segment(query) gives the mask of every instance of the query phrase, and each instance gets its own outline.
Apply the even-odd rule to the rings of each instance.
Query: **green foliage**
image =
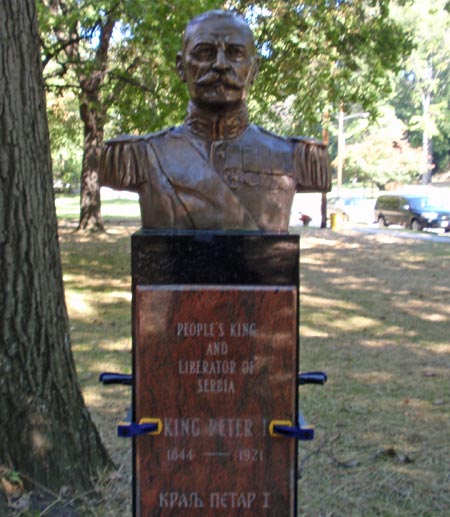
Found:
[[[245,15],[254,29],[261,60],[260,74],[249,99],[249,107],[253,120],[273,130],[287,134],[305,134],[320,137],[323,113],[327,111],[333,116],[342,101],[346,112],[356,104],[359,111],[369,111],[375,119],[380,99],[387,95],[392,86],[392,73],[398,71],[412,48],[410,30],[390,17],[389,0],[289,2],[278,0],[254,2],[240,0],[221,2],[210,0],[155,2],[144,0],[129,0],[125,2],[90,0],[65,2],[42,0],[40,6],[43,53],[48,90],[62,98],[66,111],[65,118],[51,116],[52,140],[57,174],[64,175],[75,168],[81,156],[71,151],[77,145],[82,146],[77,104],[82,85],[90,84],[99,91],[97,111],[104,114],[103,120],[106,138],[122,133],[151,132],[180,123],[183,119],[188,99],[186,88],[176,74],[175,57],[181,46],[182,32],[188,20],[200,12],[213,8],[234,8]],[[102,33],[110,22],[115,26],[109,41],[107,64],[100,65],[99,48]],[[411,110],[415,102],[407,91],[405,98],[405,111]],[[411,75],[404,74],[404,81],[410,81]],[[409,125],[410,135],[418,134]],[[448,123],[441,115],[439,124]]]
[[[48,92],[47,97],[48,119],[49,123],[52,157],[54,183],[57,190],[73,190],[78,188],[80,183],[80,178],[82,154],[82,128],[78,113],[78,102],[71,92],[67,92],[63,95],[56,96],[52,92]]]
[[[345,171],[347,177],[356,177],[360,179],[371,180],[381,188],[387,183],[391,181],[403,183],[409,183],[417,180],[421,171],[421,164],[422,156],[421,149],[411,147],[405,136],[405,125],[396,117],[393,108],[385,107],[377,123],[372,125],[361,142],[347,146],[346,153]]]
[[[118,25],[121,29],[121,36],[112,42],[111,54],[114,70],[108,77],[108,82],[114,103],[109,119],[108,133],[154,131],[179,122],[183,112],[182,106],[186,100],[184,89],[175,72],[175,58],[181,44],[181,36],[185,25],[189,18],[205,9],[216,6],[218,2],[143,2],[133,1],[134,8],[126,12]]]
[[[106,114],[107,136],[112,136],[118,133],[138,131],[154,131],[181,121],[187,97],[184,86],[175,74],[175,56],[180,47],[184,26],[191,17],[205,10],[221,7],[221,2],[210,0],[151,2],[147,0],[128,0],[124,3],[113,0],[66,0],[66,2],[42,0],[39,4],[41,37],[47,89],[58,94],[69,89],[77,97],[90,80],[87,91],[100,88],[100,103],[96,109]],[[112,35],[108,42],[107,65],[101,63],[99,55],[102,31],[106,30],[109,24],[113,25]]]
[[[291,133],[319,134],[322,112],[326,109],[335,110],[340,102],[361,104],[364,110],[373,110],[380,96],[389,91],[388,73],[398,68],[399,59],[409,48],[405,34],[388,16],[388,0],[352,2],[307,1],[302,3],[274,0],[254,2],[243,1],[225,1],[225,7],[232,7],[246,14],[254,29],[261,56],[261,71],[250,100],[250,107],[255,120],[273,129],[281,128]],[[145,0],[129,0],[125,2],[92,0],[81,2],[66,0],[64,9],[55,10],[48,6],[56,3],[41,0],[40,8],[44,63],[59,62],[51,70],[46,66],[47,85],[54,90],[70,87],[77,94],[79,81],[96,73],[98,36],[109,18],[114,20],[114,32],[110,43],[107,73],[102,91],[102,101],[107,113],[107,137],[121,132],[152,131],[178,123],[183,119],[187,98],[185,86],[177,77],[174,66],[176,54],[180,47],[183,28],[191,17],[205,10],[224,7],[224,3],[211,0],[152,2]],[[72,37],[79,43],[79,51],[73,56],[64,51],[64,42],[70,42]]]
[[[433,139],[433,159],[440,170],[448,164],[450,144],[450,121],[448,115],[450,107],[450,14],[446,0],[436,0],[431,3],[427,0],[410,0],[405,2],[397,2],[392,12],[396,18],[409,32],[415,47],[413,52],[403,64],[404,71],[399,76],[396,84],[395,95],[392,101],[398,115],[408,126],[410,142],[414,145],[421,145],[423,133]]]
[[[363,111],[375,112],[379,100],[391,90],[390,74],[399,70],[401,59],[410,51],[411,46],[405,30],[389,16],[389,0],[351,2],[307,1],[301,3],[272,0],[256,3],[243,0],[232,2],[239,10],[244,10],[254,26],[262,61],[259,81],[252,98],[257,118],[267,123],[280,124],[280,118],[270,106],[291,96],[290,108],[292,121],[291,132],[318,134],[323,112],[327,110],[337,112],[341,101],[344,105],[359,104]]]

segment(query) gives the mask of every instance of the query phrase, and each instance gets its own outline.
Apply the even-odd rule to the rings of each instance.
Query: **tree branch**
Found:
[[[128,76],[118,73],[111,72],[110,77],[124,83],[129,84],[143,91],[151,93],[154,93],[154,89],[147,86],[132,77]]]
[[[77,36],[67,40],[62,40],[57,36],[61,43],[58,47],[54,47],[52,52],[47,52],[42,62],[43,68],[54,58],[61,52],[66,50],[70,46],[78,44],[78,43],[89,38],[86,36]],[[44,49],[49,47],[45,47],[41,39],[41,45]]]

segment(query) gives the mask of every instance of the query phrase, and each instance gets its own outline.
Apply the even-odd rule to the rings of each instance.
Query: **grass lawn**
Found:
[[[450,389],[450,277],[448,273],[450,250],[449,244],[401,239],[380,234],[366,235],[346,230],[336,232],[301,227],[301,298],[300,303],[301,371],[324,370],[329,374],[329,383],[323,387],[305,386],[300,391],[301,408],[306,418],[316,429],[316,441],[300,443],[299,516],[430,516],[447,515],[450,507]],[[80,380],[87,404],[118,470],[106,476],[98,486],[106,501],[91,513],[108,516],[130,515],[131,481],[131,442],[116,438],[116,425],[130,404],[130,389],[126,387],[103,387],[97,383],[98,374],[103,371],[131,372],[130,259],[130,236],[140,224],[136,218],[123,225],[108,223],[106,235],[89,235],[73,232],[73,227],[62,222],[60,236],[67,303],[71,320],[71,336]]]
[[[302,446],[299,491],[300,515],[446,515],[450,507],[450,421],[449,417],[450,343],[450,279],[448,273],[450,248],[447,244],[403,240],[381,235],[365,235],[349,232],[336,233],[318,230],[302,232],[301,283],[301,370],[322,369],[329,373],[329,383],[322,389],[303,387],[300,394],[304,413],[316,427],[316,441]]]
[[[137,200],[125,198],[115,198],[109,199],[102,199],[102,216],[105,222],[110,222],[124,220],[137,220],[140,216],[139,204]],[[68,194],[56,195],[55,204],[59,219],[66,219],[75,220],[79,217],[80,211],[80,196],[77,194],[66,195]]]

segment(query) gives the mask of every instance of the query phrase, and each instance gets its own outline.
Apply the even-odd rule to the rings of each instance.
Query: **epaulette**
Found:
[[[265,134],[283,141],[286,141],[287,139],[288,138],[284,137],[258,125],[254,125],[258,130]]]
[[[127,134],[121,135],[112,139],[107,140],[104,142],[106,145],[118,143],[130,143],[153,139],[153,138],[157,137],[162,136],[174,129],[174,127],[170,127],[163,130],[157,132],[144,134],[145,135],[129,135]]]
[[[316,146],[321,147],[328,147],[321,141],[313,138],[301,136],[282,136],[257,125],[254,126],[262,132],[268,135],[279,139],[284,141],[288,141],[294,143],[305,143]]]
[[[328,146],[321,141],[316,139],[302,136],[290,136],[292,137],[288,137],[288,140],[293,142],[296,143],[304,143],[317,146],[320,147],[326,148]]]

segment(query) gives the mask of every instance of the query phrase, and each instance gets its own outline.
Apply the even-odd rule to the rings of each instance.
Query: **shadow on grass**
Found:
[[[131,515],[131,441],[117,438],[117,423],[124,418],[131,403],[131,388],[124,386],[102,386],[98,381],[100,373],[107,371],[131,373],[131,295],[130,260],[130,236],[139,227],[137,222],[112,226],[108,224],[106,234],[91,235],[74,231],[76,224],[72,221],[62,221],[59,230],[66,299],[70,320],[72,345],[79,379],[85,400],[102,439],[117,467],[116,471],[102,480],[98,487],[99,491],[104,494],[104,508],[97,508],[98,515]]]
[[[299,495],[301,514],[372,515],[439,515],[448,505],[448,442],[442,436],[450,436],[448,417],[449,343],[448,331],[450,318],[450,280],[446,272],[450,251],[448,244],[417,243],[388,237],[305,231],[302,236],[300,319],[301,351],[301,370],[322,369],[329,373],[329,384],[319,392],[311,388],[302,388],[300,396],[304,414],[316,425],[316,442],[301,445],[301,481]]]

